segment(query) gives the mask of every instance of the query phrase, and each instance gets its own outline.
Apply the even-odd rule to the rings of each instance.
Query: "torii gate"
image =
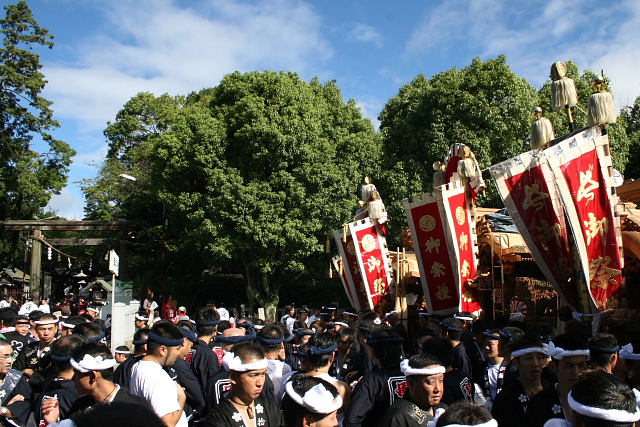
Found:
[[[51,220],[7,220],[0,223],[0,227],[10,231],[32,231],[31,235],[33,244],[31,252],[29,295],[35,298],[39,297],[41,277],[41,253],[42,245],[40,241],[42,237],[42,231],[114,231],[128,229],[128,221],[73,221]],[[46,240],[52,245],[63,246],[88,245],[98,245],[112,242],[114,238],[55,238]]]

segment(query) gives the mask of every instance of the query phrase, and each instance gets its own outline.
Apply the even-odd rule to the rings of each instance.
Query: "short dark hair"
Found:
[[[204,307],[199,309],[196,313],[195,317],[196,323],[196,331],[198,336],[206,336],[213,335],[216,329],[216,325],[211,325],[207,326],[200,324],[207,322],[212,322],[220,320],[220,315],[216,310],[211,307]]]
[[[140,328],[139,330],[135,332],[133,337],[133,341],[143,341],[148,339],[149,329],[150,328]],[[145,350],[145,345],[147,345],[146,341],[145,343],[139,344],[134,344],[134,353],[138,354]]]
[[[242,363],[250,363],[251,360],[261,360],[265,357],[259,346],[254,343],[250,341],[244,341],[233,345],[232,351],[235,356],[239,357]]]
[[[139,403],[123,402],[115,401],[107,405],[94,405],[90,411],[80,413],[74,420],[75,425],[79,427],[109,427],[117,425],[125,425],[128,427],[166,427],[166,425],[150,407]]]
[[[486,423],[492,419],[491,415],[485,408],[476,405],[468,401],[463,400],[451,404],[439,418],[436,424],[436,427],[443,427],[449,425],[461,425],[472,426]]]
[[[515,341],[512,346],[512,351],[515,351],[523,349],[540,347],[541,349],[543,346],[542,340],[538,336],[532,335],[524,335]]]
[[[597,367],[606,367],[610,365],[612,356],[617,353],[618,347],[618,342],[614,335],[607,333],[598,333],[589,339],[589,344],[590,360],[592,364]]]
[[[69,336],[62,337],[54,341],[51,345],[51,356],[59,372],[67,371],[72,369],[70,362],[70,358],[75,350],[83,346],[85,342],[82,338],[76,335],[67,335]]]
[[[103,333],[102,328],[98,325],[94,323],[85,321],[85,322],[79,324],[74,327],[73,332],[74,335],[80,335],[86,339],[93,338],[98,336]]]
[[[464,324],[459,320],[455,318],[451,317],[446,319],[441,322],[441,326],[446,332],[452,340],[460,341],[463,332],[463,328]]]
[[[314,423],[329,415],[330,414],[318,414],[313,412],[309,409],[302,406],[297,403],[290,397],[288,393],[285,393],[282,402],[282,410],[286,427],[298,427],[302,425],[302,421],[304,417],[311,417]],[[338,396],[338,391],[333,385],[319,378],[301,375],[297,375],[292,381],[292,386],[295,392],[301,396],[314,387],[321,384],[332,394],[334,398]]]
[[[624,411],[634,414],[637,410],[637,404],[634,393],[630,387],[622,380],[611,374],[602,370],[597,369],[583,372],[578,378],[573,387],[571,392],[573,399],[577,402],[590,407],[606,409],[615,409]],[[632,427],[634,423],[615,422],[582,415],[574,411],[575,415],[580,417],[586,427]]]
[[[113,359],[111,351],[106,345],[96,341],[87,342],[75,349],[72,353],[72,357],[77,361],[82,360],[86,354],[93,356],[93,357],[100,356],[104,359]],[[114,368],[113,367],[98,371],[105,380],[113,381]]]
[[[284,333],[282,329],[279,325],[275,323],[270,324],[265,326],[259,331],[258,336],[262,338],[269,339],[284,339]],[[281,344],[269,344],[259,341],[260,345],[264,350],[266,352],[271,352],[276,351],[280,348]]]
[[[555,337],[552,341],[555,347],[559,347],[565,350],[573,351],[578,350],[584,350],[588,349],[588,342],[586,336],[580,334],[570,333],[566,332],[562,334]]]
[[[336,333],[336,338],[337,340],[344,339],[349,339],[352,343],[355,337],[355,332],[352,328],[348,327],[344,327],[339,329]]]
[[[13,308],[10,307],[0,308],[0,322],[3,322],[5,327],[14,327],[17,321],[17,316],[18,316],[16,312]]]
[[[434,337],[434,338],[427,340],[421,344],[421,349],[424,354],[435,356],[443,366],[448,368],[452,365],[454,356],[454,348],[450,341],[444,338],[438,337]]]
[[[183,339],[184,335],[178,326],[167,320],[162,320],[155,323],[150,330],[150,334],[152,332],[157,335],[164,338],[175,339],[173,340]],[[148,340],[147,345],[147,349],[148,353],[153,353],[157,351],[163,344],[162,344]]]
[[[367,336],[367,340],[368,344],[372,349],[374,355],[381,363],[383,367],[397,366],[399,364],[403,354],[401,342],[393,342],[383,343],[375,345],[371,345],[371,343],[380,340],[387,340],[391,341],[400,337],[397,331],[389,326],[385,325],[377,325],[372,328]]]
[[[327,366],[330,362],[333,352],[322,354],[313,354],[308,348],[312,346],[322,348],[328,348],[332,346],[336,343],[336,337],[328,332],[321,332],[312,336],[307,345],[307,359],[309,360],[310,368],[314,369]]]
[[[37,317],[37,321],[43,321],[58,320],[58,318],[54,315],[50,313],[42,313]]]

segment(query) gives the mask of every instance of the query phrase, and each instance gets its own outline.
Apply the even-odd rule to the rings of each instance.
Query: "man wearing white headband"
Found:
[[[156,414],[170,427],[187,427],[188,423],[183,409],[186,402],[186,396],[182,387],[171,379],[163,367],[172,366],[179,355],[180,349],[184,342],[183,333],[178,326],[165,319],[155,323],[149,332],[147,340],[147,354],[133,367],[130,385],[132,394],[142,397],[149,403]]]
[[[438,410],[444,408],[441,403],[444,387],[444,378],[445,368],[435,356],[427,354],[413,355],[409,360],[404,360],[401,364],[401,368],[407,379],[408,392],[404,398],[395,401],[378,422],[377,426],[406,427],[425,426],[434,419]]]
[[[505,386],[495,399],[491,411],[492,415],[501,427],[507,427],[516,422],[523,427],[534,427],[533,420],[530,414],[530,401],[545,389],[552,390],[553,384],[541,378],[542,370],[547,366],[548,358],[548,352],[539,338],[534,336],[526,336],[521,338],[513,344],[512,351],[513,362],[519,371],[519,378]]]
[[[136,329],[141,329],[148,328],[149,320],[148,313],[144,310],[139,310],[135,315],[135,319],[134,321]]]
[[[440,427],[450,426],[453,427],[498,427],[497,421],[492,418],[490,413],[484,408],[467,401],[459,401],[450,406],[439,416],[434,424]]]
[[[631,386],[637,389],[640,389],[640,339],[638,339],[621,347],[619,354],[621,360],[618,364],[623,369],[616,369],[617,372],[622,371]],[[621,378],[623,377],[619,376],[617,377]]]
[[[550,367],[554,368],[557,375],[557,382],[554,388],[542,391],[531,401],[528,411],[534,418],[535,425],[542,425],[551,418],[564,418],[571,421],[572,409],[568,402],[568,394],[581,372],[587,369],[587,358],[589,354],[587,338],[577,333],[565,333],[554,338],[548,345],[551,362]]]
[[[640,413],[634,392],[624,381],[602,370],[593,370],[582,373],[579,377],[568,396],[568,404],[572,410],[571,422],[560,419],[551,419],[546,425],[574,427],[633,427],[640,418]]]
[[[74,402],[67,412],[70,419],[85,413],[100,405],[109,404],[116,402],[133,404],[137,407],[148,407],[147,401],[136,396],[132,396],[126,388],[113,383],[113,367],[116,363],[106,345],[98,342],[88,342],[74,349],[69,362],[75,372],[75,383],[77,391],[84,396]],[[62,416],[67,417],[60,411],[61,401],[56,394],[42,402],[42,418],[48,425]]]
[[[227,353],[223,359],[223,366],[229,370],[229,377],[231,381],[231,390],[210,413],[204,422],[204,426],[219,427],[274,427],[283,425],[282,414],[275,399],[262,395],[264,385],[266,380],[267,362],[259,347],[251,342],[242,342],[233,347],[234,353]]]
[[[36,393],[41,392],[44,383],[44,379],[52,368],[52,364],[50,356],[51,350],[50,346],[55,339],[58,329],[58,318],[52,314],[45,313],[40,315],[34,322],[36,334],[39,340],[29,344],[24,352],[24,359],[20,356],[14,364],[14,369],[21,370],[30,378],[30,384]]]
[[[333,427],[337,425],[338,421],[336,415],[343,402],[337,390],[334,386],[319,378],[315,377],[299,376],[286,384],[286,391],[282,404],[284,416],[285,427]]]

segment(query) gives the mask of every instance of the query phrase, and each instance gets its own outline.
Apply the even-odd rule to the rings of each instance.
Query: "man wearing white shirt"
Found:
[[[188,423],[184,410],[186,396],[181,386],[172,380],[163,368],[174,364],[179,354],[180,347],[184,344],[183,334],[179,327],[168,321],[160,321],[155,323],[149,332],[147,344],[147,354],[133,367],[130,385],[132,394],[142,397],[149,403],[154,411],[168,427],[187,427]]]

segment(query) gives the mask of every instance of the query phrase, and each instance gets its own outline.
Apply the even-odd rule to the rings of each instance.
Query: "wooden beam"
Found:
[[[124,229],[129,227],[128,221],[68,221],[46,220],[9,220],[0,222],[0,225],[6,230],[14,231],[29,230],[54,231],[108,231]]]
[[[46,242],[54,246],[94,246],[106,244],[112,244],[118,241],[118,239],[108,238],[45,238]]]

